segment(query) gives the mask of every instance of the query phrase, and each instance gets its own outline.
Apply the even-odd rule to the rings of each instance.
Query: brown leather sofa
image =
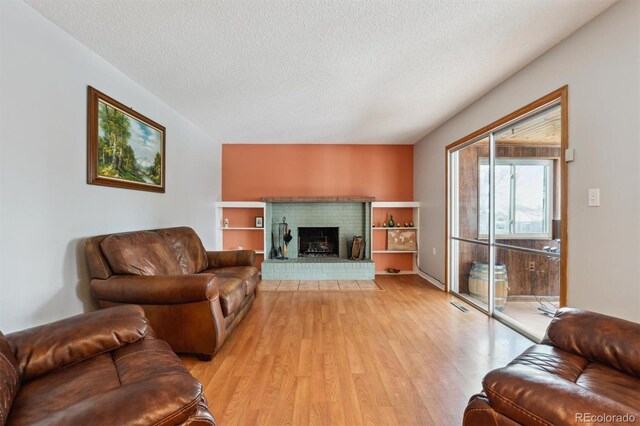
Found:
[[[117,425],[134,424],[157,425],[215,425],[215,421],[208,409],[201,384],[193,378],[165,342],[154,338],[152,330],[140,307],[129,305],[80,315],[7,335],[0,334],[0,425]]]
[[[463,425],[554,425],[607,423],[612,424],[626,424],[640,422],[640,324],[578,309],[563,308],[558,311],[551,323],[541,344],[532,346],[506,366],[489,372],[483,379],[484,392],[472,397],[464,413]]]
[[[193,229],[186,227],[178,227],[155,230],[130,232],[98,236],[87,239],[85,246],[91,279],[90,288],[92,294],[102,308],[123,304],[137,304],[143,307],[146,315],[159,338],[167,341],[175,352],[196,354],[202,359],[210,359],[221,346],[229,334],[247,313],[255,298],[258,275],[255,265],[255,252],[250,250],[207,252]]]

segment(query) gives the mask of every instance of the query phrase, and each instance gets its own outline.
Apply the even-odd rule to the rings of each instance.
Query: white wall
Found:
[[[444,281],[445,216],[445,146],[564,85],[569,84],[569,145],[575,149],[577,159],[569,165],[569,224],[568,304],[640,322],[640,26],[640,1],[622,0],[434,131],[416,144],[414,154],[415,199],[422,202],[421,217],[421,266],[428,273]],[[601,188],[601,208],[587,207],[587,188]],[[437,248],[437,256],[432,255],[432,247]]]
[[[168,106],[60,29],[23,3],[13,0],[0,1],[0,310],[0,330],[9,332],[69,316],[91,308],[82,238],[103,233],[178,225],[190,225],[199,233],[206,247],[213,248],[214,202],[220,195],[220,144]],[[162,194],[86,185],[86,157],[87,85],[91,85],[165,126],[167,130],[166,145],[166,193]]]

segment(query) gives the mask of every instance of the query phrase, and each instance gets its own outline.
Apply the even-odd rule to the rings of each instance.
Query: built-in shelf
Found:
[[[372,227],[372,230],[405,230],[418,229],[417,227]]]
[[[372,205],[373,208],[419,208],[421,203],[414,201],[406,201],[404,202],[373,202]]]
[[[380,217],[380,211],[403,209],[407,214],[401,214],[395,219],[400,219],[402,223],[414,222],[415,226],[409,227],[371,227],[371,241],[375,233],[378,242],[388,235],[374,231],[405,230],[414,230],[419,234],[419,209],[420,203],[411,201],[405,202],[376,202],[373,197],[266,197],[261,201],[242,201],[238,202],[224,201],[216,203],[217,226],[215,227],[216,239],[216,245],[219,249],[227,244],[223,241],[228,240],[228,246],[240,245],[256,247],[255,252],[260,256],[258,264],[262,263],[262,258],[268,255],[266,248],[271,246],[270,241],[267,241],[267,233],[264,228],[249,226],[223,227],[223,219],[225,218],[224,209],[259,209],[260,211],[253,210],[255,216],[262,216],[265,224],[267,220],[267,202],[276,203],[307,202],[356,202],[371,203],[370,217],[373,222],[376,211]],[[401,269],[407,269],[407,273],[415,272],[415,266],[409,269],[408,258],[415,260],[418,250],[371,250],[372,255],[379,254],[378,259],[382,262],[393,258],[392,265],[397,259]],[[236,220],[231,217],[231,223],[243,225],[251,225],[253,221],[246,217]],[[405,258],[399,257],[385,258],[385,255],[405,255]],[[259,236],[262,241],[262,248],[256,240]],[[257,234],[253,231],[261,231],[263,234]],[[382,248],[382,243],[377,246]],[[371,259],[375,262],[374,255]],[[379,274],[385,271],[378,271]]]
[[[225,230],[245,230],[260,231],[264,231],[264,228],[250,227],[222,227],[218,229]]]
[[[250,201],[220,201],[216,203],[216,208],[265,208],[265,202]]]
[[[256,254],[261,255],[261,257],[257,259],[256,266],[260,267],[265,250],[266,242],[265,228],[252,226],[235,226],[223,227],[225,217],[231,216],[231,223],[243,225],[251,225],[254,218],[260,216],[264,219],[266,211],[266,203],[258,201],[220,201],[216,203],[216,218],[215,235],[216,249],[220,250],[224,247],[242,246],[246,249],[254,250]],[[225,250],[235,250],[233,247]],[[228,209],[227,214],[225,216],[225,209]],[[233,220],[234,216],[239,219]],[[255,249],[247,247],[256,247]]]
[[[385,241],[387,248],[389,231],[411,231],[416,233],[416,240],[419,240],[420,224],[420,203],[415,201],[374,201],[371,205],[371,214],[372,222],[378,225],[388,220],[392,214],[396,223],[411,223],[415,226],[406,227],[404,226],[396,227],[371,226],[372,246],[377,248],[372,249],[372,259],[377,263],[376,268],[376,273],[381,274],[386,274],[389,267],[401,269],[401,273],[416,273],[418,260],[418,250],[389,250],[385,249],[381,241]],[[386,232],[375,232],[377,231],[388,231]]]
[[[402,270],[398,272],[389,272],[385,270],[386,271],[376,271],[376,275],[402,275],[415,274],[415,271],[411,270]]]
[[[381,253],[394,254],[413,253],[417,253],[417,251],[410,251],[392,250],[373,250],[373,253]]]

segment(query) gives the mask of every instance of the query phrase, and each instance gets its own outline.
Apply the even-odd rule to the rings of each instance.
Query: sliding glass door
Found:
[[[484,274],[487,284],[489,279],[488,271],[485,266],[489,264],[490,245],[488,239],[482,239],[478,238],[479,233],[488,231],[490,227],[489,211],[490,191],[488,176],[480,179],[479,169],[482,158],[489,158],[489,137],[484,137],[450,153],[449,164],[450,224],[449,259],[450,257],[449,285],[451,290],[468,299],[483,310],[489,313],[490,298],[488,285],[479,285],[480,275]],[[476,282],[470,279],[470,271],[476,271]],[[480,212],[479,205],[485,206],[485,212]]]
[[[566,205],[562,203],[563,180],[566,176],[562,159],[567,136],[563,131],[562,95],[540,104],[521,114],[515,114],[489,130],[447,147],[448,192],[447,245],[448,249],[447,278],[448,289],[486,313],[495,317],[534,339],[541,338],[553,314],[561,303],[561,293],[566,280],[562,273],[565,262],[561,245],[566,223]]]

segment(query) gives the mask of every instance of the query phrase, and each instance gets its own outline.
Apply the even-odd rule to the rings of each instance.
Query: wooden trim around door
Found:
[[[444,291],[448,293],[450,292],[449,281],[449,277],[450,273],[449,268],[449,255],[450,251],[449,240],[450,242],[449,233],[449,171],[449,155],[450,149],[448,145],[445,150],[445,220],[445,240],[444,251],[445,249],[444,258],[445,263],[444,286]]]
[[[567,306],[568,272],[569,245],[568,244],[568,166],[565,155],[569,145],[568,100],[568,86],[566,85],[560,89],[561,121],[561,180],[561,238],[560,277],[560,307]]]
[[[478,130],[446,146],[445,151],[445,267],[445,276],[444,283],[446,292],[450,292],[449,281],[449,243],[450,239],[449,230],[449,155],[450,151],[462,145],[491,132],[493,130],[532,112],[548,104],[559,100],[561,108],[561,213],[561,249],[562,253],[560,267],[560,306],[566,306],[567,302],[568,270],[568,233],[567,229],[568,211],[568,167],[564,157],[569,145],[568,112],[568,84],[532,102]]]

